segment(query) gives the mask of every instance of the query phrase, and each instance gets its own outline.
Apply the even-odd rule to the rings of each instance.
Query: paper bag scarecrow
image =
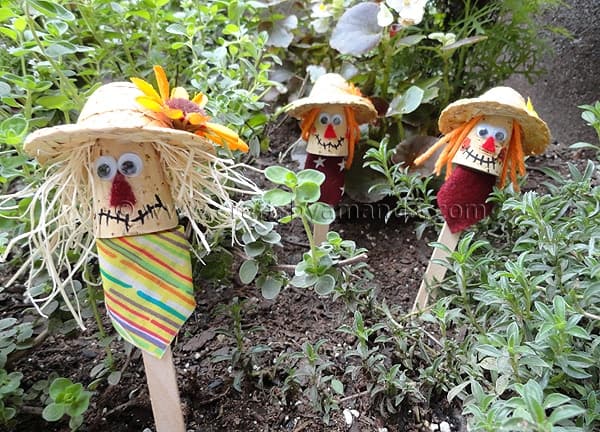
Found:
[[[321,186],[321,201],[334,206],[340,202],[344,191],[345,170],[350,168],[353,161],[355,147],[360,137],[359,125],[370,122],[376,118],[377,111],[369,100],[361,95],[360,91],[338,74],[330,73],[321,76],[317,79],[308,97],[299,99],[288,105],[285,109],[290,115],[301,120],[302,139],[307,140],[307,156],[304,169],[311,168],[323,172],[327,178]]]
[[[31,299],[43,314],[44,305],[60,292],[74,316],[83,328],[75,293],[71,292],[73,275],[89,258],[96,245],[107,311],[114,327],[124,339],[160,359],[195,307],[189,245],[179,224],[179,215],[189,218],[194,236],[208,249],[208,245],[201,227],[231,225],[236,219],[234,203],[230,200],[224,183],[231,181],[252,190],[253,184],[228,167],[229,162],[215,156],[214,144],[225,145],[232,149],[247,150],[245,143],[230,129],[210,122],[202,106],[207,100],[202,94],[191,101],[181,87],[171,91],[162,68],[155,67],[159,93],[147,82],[134,78],[133,83],[117,82],[101,86],[90,96],[75,124],[57,126],[36,131],[26,139],[24,150],[47,166],[46,181],[33,194],[32,213],[36,205],[41,209],[41,217],[30,233],[23,236],[29,239],[32,254],[29,264],[41,259],[42,266],[33,272],[46,268],[55,286],[49,297]],[[81,257],[74,265],[66,258],[68,250],[81,250]]]
[[[542,153],[550,141],[550,132],[545,122],[539,118],[530,101],[526,102],[518,92],[508,87],[495,87],[476,98],[458,100],[447,107],[441,113],[438,126],[444,136],[414,162],[418,165],[435,153],[440,147],[445,146],[435,164],[435,173],[439,175],[446,168],[446,179],[437,195],[438,205],[446,222],[438,241],[454,250],[460,232],[481,220],[491,212],[493,204],[486,202],[496,184],[503,188],[509,177],[515,190],[519,190],[517,175],[525,175],[524,156]],[[414,306],[424,307],[427,300],[426,287],[435,278],[442,279],[446,268],[430,262]],[[431,260],[445,258],[446,254],[440,255],[440,249],[436,249]]]

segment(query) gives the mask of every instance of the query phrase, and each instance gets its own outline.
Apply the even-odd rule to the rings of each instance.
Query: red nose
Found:
[[[324,134],[324,137],[328,139],[337,139],[337,136],[333,127],[331,124],[328,124]]]
[[[126,205],[131,206],[135,205],[136,201],[135,196],[131,187],[124,176],[119,172],[118,172],[113,180],[111,188],[110,197],[110,207],[121,207]]]
[[[485,141],[482,147],[483,149],[484,150],[490,153],[495,153],[496,150],[494,138],[490,136]]]

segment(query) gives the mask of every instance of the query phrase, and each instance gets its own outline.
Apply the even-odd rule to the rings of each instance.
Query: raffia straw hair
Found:
[[[443,168],[446,167],[446,180],[452,172],[452,160],[459,149],[464,139],[478,122],[484,117],[482,116],[477,116],[446,134],[443,136],[424,153],[414,160],[414,165],[418,166],[428,159],[440,148],[445,145],[446,146],[436,161],[434,171],[436,175],[440,175]],[[504,187],[507,175],[509,175],[514,188],[518,193],[519,189],[517,174],[521,176],[525,174],[524,154],[522,146],[522,129],[517,121],[513,119],[513,132],[507,148],[504,165],[499,180],[499,187]]]
[[[31,230],[12,239],[0,259],[4,262],[12,249],[26,241],[31,255],[9,282],[13,282],[29,269],[29,283],[47,272],[53,287],[48,292],[32,293],[32,286],[28,286],[27,295],[40,314],[46,317],[44,310],[57,295],[61,295],[81,328],[84,327],[77,295],[79,283],[73,279],[95,253],[94,222],[93,203],[92,147],[93,141],[69,150],[69,155],[46,168],[44,181],[39,185],[32,185],[16,194],[0,197],[0,211],[15,207],[15,202],[24,198],[32,198],[26,213],[31,222]],[[241,192],[245,194],[259,194],[260,189],[240,173],[237,169],[256,169],[197,150],[191,146],[179,147],[157,141],[152,143],[160,156],[162,166],[170,182],[171,192],[180,215],[185,216],[189,219],[194,237],[207,251],[211,248],[205,232],[231,227],[233,234],[239,224],[247,228],[247,215],[242,214],[239,204],[231,200],[228,192]],[[81,252],[76,261],[71,264],[69,251]]]
[[[345,164],[345,169],[350,169],[353,161],[354,155],[355,146],[360,137],[360,130],[353,110],[350,106],[345,106],[344,109],[346,117],[347,127],[348,151],[348,155]]]
[[[300,127],[302,132],[301,136],[303,140],[308,141],[311,132],[316,118],[320,111],[320,108],[313,108],[304,115],[301,120]]]

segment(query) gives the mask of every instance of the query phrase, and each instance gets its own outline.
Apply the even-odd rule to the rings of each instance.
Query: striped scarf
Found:
[[[107,310],[114,327],[123,338],[137,347],[159,358],[163,356],[165,351],[195,308],[189,245],[184,236],[182,226],[172,230],[135,236],[100,239],[96,240],[101,274]]]

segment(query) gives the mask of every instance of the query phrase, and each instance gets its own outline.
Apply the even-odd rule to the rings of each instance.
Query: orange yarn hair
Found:
[[[435,164],[434,171],[436,175],[440,175],[442,168],[446,167],[446,180],[452,172],[452,160],[456,154],[465,138],[474,127],[484,116],[477,116],[443,136],[424,153],[414,160],[414,165],[418,166],[433,155],[440,147],[447,145],[438,158]],[[503,167],[499,177],[499,187],[504,187],[506,180],[508,174],[516,192],[520,191],[517,178],[517,174],[521,175],[525,175],[524,153],[522,147],[522,129],[517,121],[513,119],[513,131],[510,140],[508,144]]]
[[[346,137],[348,141],[348,155],[345,162],[345,168],[349,169],[353,162],[355,146],[360,137],[360,129],[355,116],[354,112],[351,107],[345,105],[344,109],[347,126]],[[308,141],[310,134],[314,129],[314,123],[321,110],[320,108],[313,108],[301,117],[300,127],[302,132],[301,137],[303,140]]]

